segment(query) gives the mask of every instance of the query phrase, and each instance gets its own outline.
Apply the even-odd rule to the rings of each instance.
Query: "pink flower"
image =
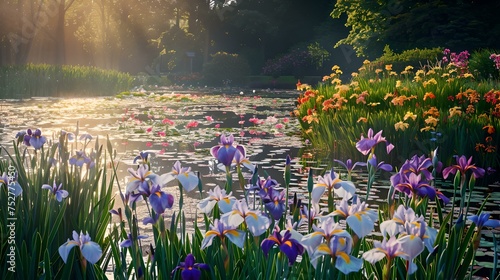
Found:
[[[199,123],[196,121],[190,121],[186,126],[187,129],[193,128],[197,127]]]
[[[146,129],[147,134],[148,133],[152,131],[152,127],[150,127]]]
[[[159,137],[165,137],[166,135],[167,134],[163,131],[159,131],[158,134]]]
[[[243,124],[246,122],[242,120],[243,121],[239,121],[238,124],[242,125]]]
[[[215,124],[214,128],[215,127],[216,128],[220,128],[220,124]]]
[[[152,142],[147,142],[146,145],[148,147],[152,147],[153,143],[152,145]]]
[[[252,118],[250,118],[249,121],[255,125],[259,124],[260,122],[260,120],[258,118],[254,117]]]
[[[283,124],[279,123],[275,125],[275,128],[277,129],[281,129],[285,126]]]
[[[162,142],[162,146],[164,147],[168,147],[169,145],[169,143],[167,142]]]
[[[245,135],[245,131],[240,131],[239,136],[242,137]]]
[[[205,118],[206,120],[212,122],[210,121],[214,121],[214,119],[210,116],[205,116]]]
[[[288,123],[289,122],[289,118],[285,117],[285,119],[284,117],[282,121],[284,122],[282,123]]]
[[[171,126],[174,125],[174,122],[171,120],[167,118],[163,119],[162,122],[163,124],[167,124]]]

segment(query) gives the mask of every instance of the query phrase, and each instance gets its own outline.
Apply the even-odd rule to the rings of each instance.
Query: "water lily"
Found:
[[[94,264],[102,257],[102,251],[99,245],[95,242],[93,242],[88,234],[83,234],[81,231],[79,235],[76,231],[73,231],[73,240],[68,239],[68,241],[61,245],[58,250],[61,257],[65,263],[67,263],[67,259],[70,252],[73,247],[78,246],[82,254],[86,261],[91,262],[89,263]]]
[[[292,238],[292,235],[289,230],[285,231],[284,235],[281,235],[279,227],[276,226],[272,234],[267,238],[262,241],[261,246],[265,256],[267,257],[270,249],[276,245],[280,250],[282,252],[287,256],[289,261],[289,265],[292,265],[296,260],[298,256],[303,254],[305,248],[297,240]]]
[[[195,260],[194,256],[192,254],[188,254],[186,257],[184,262],[180,262],[178,266],[173,270],[171,274],[172,278],[173,278],[175,273],[179,270],[181,270],[181,279],[186,280],[197,280],[201,278],[201,270],[199,269],[209,270],[210,268],[207,264],[203,263],[196,263]]]
[[[55,197],[58,202],[61,202],[63,198],[66,198],[69,194],[67,191],[62,189],[62,183],[58,185],[56,183],[54,179],[53,186],[47,185],[49,184],[44,184],[42,185],[42,189],[48,189]]]

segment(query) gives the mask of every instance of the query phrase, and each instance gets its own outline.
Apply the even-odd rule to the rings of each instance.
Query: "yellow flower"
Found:
[[[450,78],[446,80],[449,84],[450,83],[454,81],[454,78]]]
[[[354,72],[350,74],[352,75],[350,76],[354,77],[358,77],[359,74],[356,72]]]
[[[440,76],[443,78],[449,77],[450,74],[449,73],[445,73]]]
[[[425,74],[424,70],[420,70],[422,69],[418,70],[417,71],[415,74],[417,76],[419,76]]]
[[[389,65],[385,65],[385,69],[388,71],[392,71],[392,64],[387,64]]]
[[[437,84],[437,80],[436,82],[435,78],[432,78],[427,81],[424,81],[423,84],[424,88],[425,87],[428,85],[432,84],[436,85]]]
[[[384,100],[386,100],[391,97],[395,96],[394,95],[393,93],[388,93],[384,96]]]
[[[339,70],[341,68],[337,65],[335,65],[330,69],[333,71]]]
[[[454,107],[449,109],[449,113],[450,113],[449,117],[451,118],[456,115],[459,116],[463,115],[462,114],[461,108],[457,106]]]
[[[367,123],[367,118],[363,117],[360,117],[357,121],[357,123],[362,122]]]
[[[425,131],[430,131],[435,129],[433,128],[435,127],[427,126],[419,130],[422,132]]]
[[[370,61],[366,59],[366,60],[363,61],[364,66],[365,65],[370,64]]]
[[[359,82],[357,81],[352,81],[350,84],[350,86],[354,88],[359,86]]]
[[[405,122],[408,118],[414,119],[413,120],[415,121],[417,117],[417,115],[412,113],[413,112],[407,112],[404,117]]]
[[[390,71],[389,74],[391,76],[397,76],[397,73],[394,71]]]
[[[334,73],[341,75],[343,74],[342,70],[338,69],[334,71],[336,72]]]
[[[474,78],[473,74],[470,73],[466,73],[462,76],[465,78]]]
[[[361,72],[367,69],[363,66],[359,68],[358,71]]]
[[[425,123],[428,125],[437,126],[437,124],[439,120],[440,119],[438,119],[434,117],[430,116],[425,119]]]
[[[336,78],[332,80],[331,83],[332,84],[340,84],[343,82],[338,78]]]
[[[372,102],[366,105],[373,107],[380,105],[380,102]]]
[[[340,85],[340,84],[334,87],[338,90],[339,90],[339,93],[344,93],[348,91],[349,91],[350,87],[349,89],[349,85]]]
[[[376,69],[375,70],[376,75],[377,74],[383,71],[382,69],[378,68]]]
[[[410,126],[409,125],[409,124],[401,121],[397,123],[393,126],[395,126],[395,130],[397,131],[399,130],[403,131]]]
[[[396,82],[396,88],[400,87],[401,86],[401,82],[402,81],[398,80]]]
[[[410,65],[408,66],[406,66],[404,70],[405,71],[409,71],[413,69],[414,69],[414,67]]]
[[[436,74],[435,70],[433,69],[432,69],[428,71],[426,75],[429,75]]]

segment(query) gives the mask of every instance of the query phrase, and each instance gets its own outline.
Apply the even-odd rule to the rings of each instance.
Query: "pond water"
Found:
[[[205,191],[212,189],[217,185],[224,187],[225,173],[218,169],[209,151],[210,147],[218,145],[220,133],[232,133],[237,143],[246,146],[248,159],[259,167],[260,176],[268,175],[282,183],[286,154],[292,157],[292,179],[290,194],[296,193],[306,202],[307,172],[305,166],[313,167],[315,175],[323,174],[330,164],[310,158],[310,154],[304,151],[307,147],[300,135],[300,130],[297,120],[291,116],[298,93],[291,91],[276,91],[238,92],[229,94],[200,92],[175,92],[165,90],[121,98],[108,97],[59,99],[51,98],[37,98],[21,100],[0,100],[0,144],[12,150],[12,141],[18,131],[30,128],[40,128],[49,139],[56,139],[61,130],[80,134],[89,133],[103,144],[106,137],[110,139],[119,159],[119,182],[123,191],[127,180],[127,168],[136,167],[133,160],[140,151],[149,151],[153,171],[158,174],[170,172],[174,163],[178,160],[185,166],[200,174]],[[485,208],[492,213],[494,218],[500,218],[500,186],[477,187],[471,198],[478,203],[484,200],[486,193],[491,194]],[[369,204],[376,207],[385,203],[389,185],[387,176],[377,181],[370,194]],[[184,210],[187,220],[201,219],[196,207],[201,195],[195,190],[184,195]],[[491,239],[484,239],[479,256],[492,257],[493,252],[483,248],[492,248]],[[360,173],[355,176],[362,196],[365,178],[366,174]],[[441,182],[438,187],[449,195],[452,189],[451,182]],[[166,187],[178,202],[179,190],[174,183]],[[145,207],[137,209],[139,221],[148,215]],[[486,236],[499,233],[498,230],[486,231]],[[234,187],[234,196],[240,196],[239,187]],[[169,212],[179,212],[178,203]],[[115,208],[119,207],[121,202],[118,195]],[[245,170],[245,178],[252,176],[249,171]],[[76,149],[80,147],[78,141],[74,143]],[[147,231],[151,227],[143,226],[143,230]]]

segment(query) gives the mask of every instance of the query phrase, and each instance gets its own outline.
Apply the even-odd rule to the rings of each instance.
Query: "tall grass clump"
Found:
[[[339,78],[342,71],[335,66],[331,75],[325,76],[322,83],[314,89],[306,85],[298,85],[303,92],[298,99],[298,105],[295,111],[305,135],[317,150],[333,157],[343,156],[361,159],[351,143],[361,137],[368,127],[378,130],[383,130],[388,140],[399,145],[393,154],[384,156],[381,160],[392,161],[405,159],[408,155],[427,154],[439,145],[443,147],[440,152],[443,157],[451,161],[453,155],[462,154],[474,157],[481,165],[496,169],[500,168],[500,158],[497,151],[500,143],[500,100],[500,85],[497,80],[478,80],[468,69],[468,52],[452,53],[447,50],[443,58],[435,64],[428,64],[419,69],[409,66],[400,72],[393,71],[392,64],[378,66],[366,61],[357,73],[353,73],[349,83],[345,83]]]
[[[26,65],[15,65],[5,66],[0,68],[0,98],[22,98],[36,96],[77,96],[84,94],[87,96],[112,95],[130,88],[133,78],[128,74],[112,70],[106,70],[93,67],[64,65],[60,66],[44,64],[30,64]]]

